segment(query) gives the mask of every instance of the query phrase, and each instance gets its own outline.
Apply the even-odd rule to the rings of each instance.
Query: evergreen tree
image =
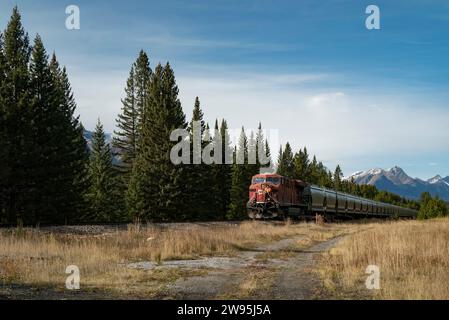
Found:
[[[240,220],[246,218],[247,215],[246,210],[246,204],[248,200],[248,189],[251,181],[248,178],[248,168],[246,159],[248,154],[248,141],[243,127],[236,148],[236,161],[232,167],[232,184],[230,192],[230,201],[229,210],[227,216],[228,220]]]
[[[315,155],[314,155],[309,167],[309,175],[308,173],[309,179],[308,183],[318,185],[320,181],[320,174],[318,170],[318,163]],[[323,181],[321,181],[321,186],[323,183]]]
[[[33,205],[29,212],[33,214],[32,221],[36,223],[41,221],[50,222],[63,222],[65,214],[69,209],[67,196],[72,184],[66,180],[67,172],[66,165],[69,160],[65,151],[71,146],[66,135],[71,120],[62,108],[62,93],[57,79],[53,75],[48,62],[48,57],[39,34],[35,39],[30,65],[30,92],[33,99],[32,108],[32,142],[36,147],[30,152],[32,156],[30,177],[32,181],[32,189]]]
[[[122,112],[116,120],[119,131],[114,131],[113,145],[115,150],[115,153],[118,157],[120,161],[120,165],[117,166],[117,169],[124,173],[124,176],[132,170],[133,163],[136,157],[137,147],[137,130],[139,118],[138,117],[138,112],[136,106],[136,97],[134,81],[134,65],[132,65],[125,90],[126,95],[124,99],[122,99]]]
[[[113,142],[116,155],[120,158],[120,164],[115,167],[123,174],[122,188],[126,188],[128,185],[133,165],[137,155],[139,142],[138,143],[142,122],[142,115],[143,109],[147,102],[149,94],[149,88],[152,71],[150,67],[149,60],[147,55],[142,49],[137,59],[132,66],[127,82],[125,90],[125,97],[122,101],[122,113],[118,116],[117,121],[118,131],[115,131],[115,136]]]
[[[151,77],[148,100],[144,108],[142,116],[142,129],[139,141],[139,151],[127,196],[128,204],[134,217],[150,220],[174,220],[182,218],[186,209],[185,205],[193,191],[186,189],[185,181],[187,176],[184,166],[173,164],[170,159],[170,151],[177,142],[170,141],[170,133],[176,129],[185,129],[187,125],[178,96],[178,89],[172,67],[167,63],[165,67],[158,65]]]
[[[89,155],[86,141],[84,137],[84,128],[79,120],[79,116],[75,116],[76,104],[65,66],[61,70],[55,54],[53,54],[50,64],[50,68],[53,78],[54,84],[57,90],[58,99],[59,103],[58,112],[61,118],[53,134],[58,138],[59,143],[58,152],[59,161],[64,164],[61,169],[60,183],[60,189],[64,191],[64,197],[61,201],[60,205],[61,217],[66,222],[79,220],[84,214],[87,206],[86,199],[86,191],[88,187],[87,175],[88,159]]]
[[[189,126],[191,146],[192,155],[191,156],[191,165],[186,168],[186,172],[188,176],[188,181],[187,185],[194,191],[189,198],[190,201],[186,207],[191,211],[188,215],[189,218],[197,220],[204,220],[210,218],[212,209],[213,199],[214,196],[210,189],[213,177],[212,174],[212,166],[202,162],[202,151],[211,141],[210,131],[208,125],[205,124],[203,112],[200,105],[200,101],[198,97],[196,97],[193,110],[192,118]]]
[[[336,168],[333,175],[334,189],[336,191],[341,191],[343,174],[339,164]]]
[[[215,183],[219,192],[217,193],[218,199],[217,198],[218,203],[217,207],[219,212],[217,213],[221,218],[225,218],[229,210],[230,198],[230,192],[232,185],[232,173],[233,163],[226,163],[226,154],[233,156],[232,155],[232,149],[230,145],[230,139],[226,120],[222,119],[218,133],[221,139],[221,143],[220,144],[222,149],[221,156],[222,156],[220,164],[216,165],[216,170],[218,171],[216,181]],[[216,128],[218,128],[218,121],[216,124]]]
[[[257,155],[258,149],[257,144],[257,140],[255,136],[253,131],[251,131],[248,140],[248,149],[247,164],[247,168],[248,180],[250,181],[252,177],[260,172],[260,165],[259,160]]]
[[[105,222],[114,221],[116,218],[116,208],[114,204],[114,172],[112,164],[112,155],[110,147],[105,140],[105,133],[99,119],[92,138],[92,148],[89,165],[89,180],[90,184],[88,193],[88,197],[90,208],[89,216],[88,218],[94,221]]]
[[[272,173],[274,172],[274,168],[272,158],[271,160],[271,155],[270,146],[269,148],[268,140],[265,140],[265,150],[266,158],[268,161],[268,163],[267,164],[262,166],[261,171],[261,173]]]
[[[213,157],[215,161],[214,162],[211,167],[210,191],[211,195],[211,199],[212,203],[210,205],[214,212],[212,218],[219,219],[225,217],[225,213],[221,212],[221,197],[220,193],[223,187],[221,180],[221,167],[224,165],[220,162],[222,161],[221,154],[221,139],[218,122],[216,118],[214,128],[214,134],[211,141],[211,144],[214,148]]]
[[[265,142],[261,123],[259,121],[258,129],[256,135],[256,151],[255,149],[257,160],[257,173],[259,173],[261,168],[267,166],[268,168],[269,164],[270,163],[265,163],[267,159],[266,154],[267,156],[266,144],[266,140]],[[259,156],[263,154],[262,158]]]
[[[305,148],[304,146],[304,151],[300,149],[295,155],[294,158],[294,176],[295,178],[303,181],[308,182],[309,178],[308,173],[309,175],[309,165],[310,161],[306,146]]]
[[[3,165],[0,165],[0,224],[7,222],[6,211],[6,206],[5,208],[6,200],[6,178],[8,174],[5,164],[7,160],[7,150],[5,149],[7,136],[5,130],[6,123],[5,118],[6,107],[4,104],[3,97],[0,92],[0,163]],[[0,90],[4,87],[5,80],[5,62],[3,46],[3,36],[0,32]]]
[[[283,151],[281,152],[280,153],[278,165],[277,172],[279,175],[292,178],[294,177],[294,168],[293,155],[292,150],[289,143],[287,142]]]
[[[22,221],[22,216],[30,207],[30,194],[32,186],[29,174],[30,151],[34,148],[31,143],[31,120],[30,99],[28,90],[29,82],[28,66],[30,54],[30,49],[28,36],[22,26],[21,17],[16,6],[3,34],[2,56],[1,60],[2,76],[0,91],[0,115],[2,119],[0,147],[2,160],[2,168],[0,172],[0,191],[2,195],[4,220],[13,224]]]

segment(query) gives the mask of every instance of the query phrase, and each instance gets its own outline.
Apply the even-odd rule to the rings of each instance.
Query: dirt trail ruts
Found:
[[[303,250],[293,250],[294,256],[287,260],[268,259],[268,261],[262,262],[255,259],[256,255],[265,252],[274,252],[290,248],[298,241],[304,238],[304,236],[297,236],[261,246],[251,250],[243,251],[235,260],[245,267],[215,269],[206,275],[192,277],[179,280],[167,287],[166,290],[159,298],[190,299],[214,299],[229,295],[232,296],[239,290],[239,286],[244,280],[250,269],[261,265],[266,268],[272,268],[275,280],[274,283],[267,292],[261,292],[257,290],[247,299],[309,299],[313,298],[315,290],[320,287],[320,281],[315,273],[310,272],[316,264],[319,258],[319,254],[329,249],[335,245],[341,237],[337,237],[330,240],[313,245]]]
[[[264,298],[290,300],[296,300],[313,299],[321,285],[321,282],[318,276],[313,270],[317,266],[320,254],[335,246],[341,238],[341,236],[319,243],[301,251],[292,258],[288,260],[278,272],[275,282],[267,296],[258,298]]]

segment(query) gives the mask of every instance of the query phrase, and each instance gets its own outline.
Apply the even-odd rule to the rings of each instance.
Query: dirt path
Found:
[[[159,299],[195,299],[240,298],[238,291],[246,286],[247,276],[253,274],[257,279],[259,270],[263,270],[268,277],[259,279],[260,284],[265,290],[258,290],[254,288],[243,297],[247,299],[313,299],[316,290],[320,287],[320,281],[312,270],[318,261],[320,254],[334,246],[342,237],[338,237],[311,246],[301,250],[289,249],[305,237],[299,236],[293,238],[285,239],[258,247],[248,251],[244,251],[237,257],[233,258],[231,263],[227,260],[222,266],[215,264],[215,268],[206,275],[181,279],[168,286]],[[271,259],[261,260],[256,257],[264,253],[279,253],[286,250],[293,256],[287,259]],[[268,289],[265,287],[269,283]]]
[[[320,254],[328,250],[337,244],[341,237],[337,237],[330,240],[314,245],[311,247],[299,252],[296,256],[286,262],[284,266],[279,270],[274,284],[267,297],[258,297],[260,298],[264,298],[290,300],[296,300],[313,299],[322,283],[313,269],[317,265]]]

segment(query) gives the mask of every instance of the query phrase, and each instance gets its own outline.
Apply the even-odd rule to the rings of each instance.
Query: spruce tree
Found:
[[[123,181],[122,185],[125,189],[128,185],[133,165],[137,156],[140,132],[142,124],[142,115],[143,109],[147,102],[149,94],[149,88],[152,71],[150,67],[149,60],[147,54],[141,50],[137,59],[133,64],[126,84],[125,93],[125,97],[122,101],[122,110],[117,119],[117,125],[118,129],[115,133],[113,141],[114,150],[120,161],[116,168],[122,173]]]
[[[257,162],[258,168],[257,173],[259,173],[270,172],[272,169],[272,165],[270,157],[268,154],[270,152],[268,144],[268,140],[265,140],[264,137],[261,123],[259,121],[258,131],[257,129],[256,138],[256,146]]]
[[[59,105],[59,111],[62,115],[62,119],[59,123],[59,133],[55,133],[59,138],[60,147],[58,153],[61,160],[64,164],[64,169],[62,182],[65,195],[65,199],[63,199],[63,210],[62,214],[65,222],[76,221],[80,219],[85,213],[86,205],[86,191],[88,186],[87,175],[87,170],[89,157],[87,145],[84,135],[84,128],[79,120],[79,116],[75,115],[76,108],[76,104],[68,77],[67,71],[65,67],[61,69],[54,53],[50,63],[50,69],[52,73],[54,81],[58,91]]]
[[[258,143],[253,131],[251,131],[248,140],[248,158],[247,165],[248,177],[249,181],[252,177],[260,172],[260,165],[259,160],[257,155],[258,149],[257,143]]]
[[[210,190],[213,176],[212,165],[204,164],[201,157],[202,151],[211,141],[210,131],[208,125],[205,124],[203,111],[202,111],[199,98],[196,96],[191,121],[189,125],[191,149],[191,165],[186,168],[186,173],[188,176],[188,184],[193,191],[189,199],[189,203],[186,207],[191,211],[188,215],[190,219],[203,220],[210,218],[213,207],[213,194]]]
[[[187,125],[178,96],[178,89],[172,67],[167,63],[164,67],[158,65],[151,77],[148,100],[144,108],[142,116],[142,129],[139,141],[139,151],[137,161],[132,175],[130,187],[127,194],[128,204],[134,217],[141,218],[147,220],[172,221],[182,218],[186,209],[185,204],[193,191],[186,188],[185,181],[187,176],[183,165],[174,165],[170,159],[170,151],[177,142],[170,141],[170,133],[176,129],[186,129]]]
[[[249,176],[248,171],[247,159],[248,149],[247,138],[243,127],[236,148],[236,161],[232,168],[232,184],[230,192],[230,201],[229,210],[227,216],[228,220],[240,220],[246,218],[247,214],[246,209],[246,204],[248,200],[248,197],[250,181],[247,180]]]
[[[274,172],[274,168],[273,161],[271,158],[271,151],[268,142],[268,140],[265,140],[265,150],[266,158],[268,161],[268,163],[267,164],[262,166],[261,171],[261,173],[272,173]]]
[[[16,6],[3,34],[2,71],[2,78],[0,90],[0,105],[2,121],[0,147],[2,155],[1,186],[3,198],[3,204],[4,220],[12,224],[22,221],[22,217],[31,207],[31,201],[30,197],[32,186],[29,173],[30,150],[35,147],[31,145],[31,123],[30,100],[28,89],[29,85],[29,79],[28,66],[30,54],[30,48],[27,34],[22,26],[21,17]]]
[[[217,174],[216,185],[219,190],[217,194],[218,198],[217,201],[218,203],[217,208],[218,212],[217,215],[221,218],[225,218],[229,210],[230,198],[230,192],[232,185],[232,173],[233,163],[232,165],[233,153],[232,148],[230,145],[230,139],[228,131],[228,126],[226,120],[222,119],[218,133],[221,139],[221,161],[219,165],[217,165]],[[226,162],[226,153],[229,156],[231,161]],[[218,121],[216,124],[216,128],[218,128]]]
[[[294,176],[294,168],[293,155],[291,147],[289,143],[287,142],[283,151],[280,152],[278,165],[277,170],[277,174],[281,175],[282,176],[293,178]]]
[[[300,150],[295,154],[294,159],[294,177],[303,181],[308,181],[309,179],[308,175],[309,173],[309,166],[310,162],[308,153],[306,147],[304,147],[304,151]]]
[[[309,183],[317,185],[319,184],[320,177],[320,173],[318,171],[318,163],[315,155],[314,155],[309,167]]]
[[[92,138],[92,147],[89,164],[89,174],[88,172],[90,186],[87,195],[90,207],[88,219],[100,222],[105,222],[114,221],[116,218],[116,212],[114,188],[114,172],[112,164],[112,155],[110,146],[106,143],[104,129],[99,119]]]
[[[7,137],[5,129],[6,126],[5,117],[6,108],[3,97],[0,91],[0,163],[3,165],[0,165],[0,224],[7,222],[6,211],[6,184],[8,172],[8,168],[3,164],[7,164],[7,152],[6,147]],[[3,36],[0,32],[0,89],[4,88],[5,78],[5,62],[3,46]]]
[[[136,106],[136,97],[134,81],[134,67],[132,65],[125,90],[126,95],[124,99],[122,99],[122,113],[118,115],[117,122],[118,131],[114,131],[113,145],[117,156],[121,164],[117,166],[117,169],[124,173],[124,175],[128,174],[132,169],[133,163],[136,156],[137,142],[137,138],[138,114]]]
[[[342,182],[343,174],[339,164],[337,166],[334,172],[333,176],[334,190],[339,191],[341,191],[342,187]]]
[[[62,101],[55,78],[51,71],[48,61],[48,57],[41,39],[37,34],[34,43],[30,65],[30,91],[33,100],[32,109],[32,141],[34,145],[40,147],[32,149],[31,176],[33,180],[33,198],[34,204],[32,210],[34,224],[41,221],[50,222],[64,222],[63,215],[67,209],[67,191],[71,186],[65,183],[67,158],[64,153],[67,147],[66,127],[70,123],[61,107]]]

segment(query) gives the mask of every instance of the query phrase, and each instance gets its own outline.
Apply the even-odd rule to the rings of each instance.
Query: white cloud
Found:
[[[207,49],[241,49],[263,51],[284,51],[290,49],[289,45],[272,43],[263,43],[249,42],[230,40],[215,40],[184,36],[177,36],[166,32],[161,35],[161,34],[147,36],[135,39],[137,42],[142,43],[160,48],[182,48],[185,50],[186,48]]]
[[[112,132],[115,127],[115,120],[121,109],[121,100],[124,95],[124,90],[127,74],[119,72],[108,72],[103,74],[94,72],[83,72],[79,73],[72,73],[70,79],[77,104],[77,111],[80,115],[83,124],[86,129],[91,130],[94,128],[99,117],[107,132]]]
[[[224,117],[229,120],[231,126],[255,127],[260,120],[267,129],[279,129],[281,142],[290,141],[296,148],[307,146],[311,152],[316,153],[318,157],[331,165],[341,162],[350,161],[355,157],[390,157],[393,165],[399,155],[414,157],[418,154],[428,152],[436,152],[449,149],[449,132],[446,127],[449,122],[449,112],[437,106],[427,105],[424,97],[419,98],[425,107],[415,108],[417,96],[399,97],[383,96],[379,93],[370,95],[347,92],[342,88],[329,90],[308,88],[299,82],[289,86],[279,86],[276,80],[284,76],[253,76],[244,81],[228,73],[220,77],[178,76],[184,106],[189,114],[195,95],[200,96],[207,117],[210,122],[217,117]]]
[[[296,148],[307,146],[310,153],[314,153],[330,167],[340,162],[347,172],[358,170],[357,159],[365,159],[372,160],[374,166],[383,166],[376,159],[389,159],[389,165],[395,165],[398,158],[405,162],[425,153],[437,153],[449,149],[449,131],[446,126],[449,121],[449,110],[427,103],[426,98],[413,95],[384,96],[379,92],[369,94],[350,91],[343,87],[328,88],[323,83],[331,78],[336,79],[336,75],[306,73],[302,74],[279,74],[238,71],[213,68],[203,68],[210,72],[177,72],[177,79],[184,110],[189,118],[193,107],[195,96],[199,96],[208,122],[213,125],[215,119],[225,117],[231,128],[238,129],[243,125],[248,129],[257,127],[260,120],[265,128],[278,130],[281,144],[288,141]],[[86,128],[92,129],[98,117],[102,120],[107,131],[112,132],[115,125],[115,118],[120,111],[127,72],[78,72],[71,74],[71,79],[75,92],[79,111]],[[273,155],[277,153],[279,145],[275,144],[271,146]],[[422,108],[416,108],[417,102],[421,104]]]

